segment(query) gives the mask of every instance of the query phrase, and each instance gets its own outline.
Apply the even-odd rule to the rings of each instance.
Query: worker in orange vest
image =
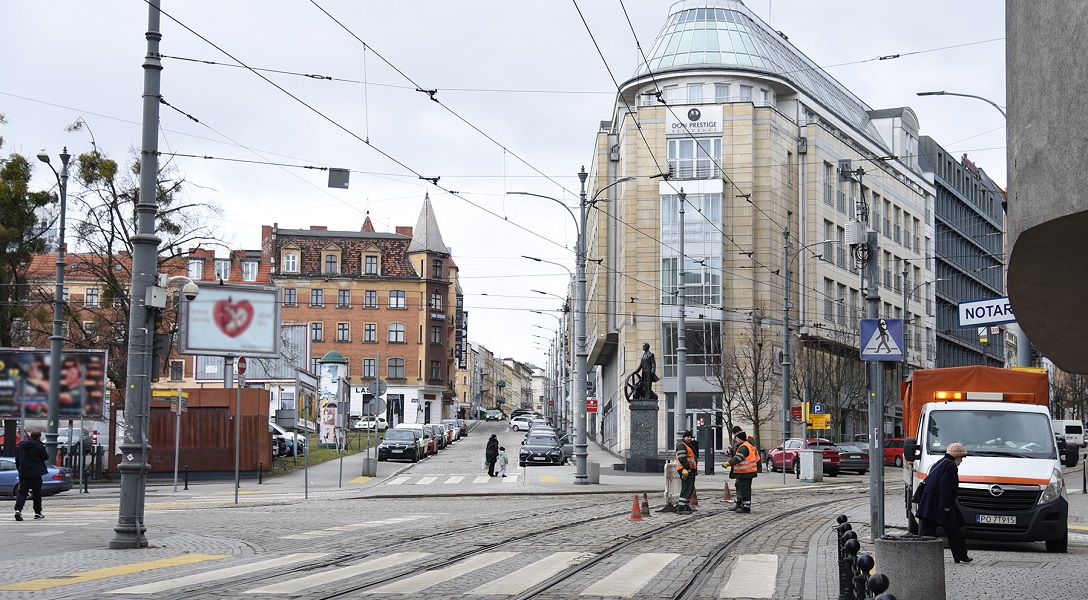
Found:
[[[681,488],[676,510],[677,514],[691,514],[690,501],[695,490],[695,480],[697,473],[697,453],[692,440],[693,434],[691,430],[686,430],[682,433],[682,437],[677,443],[675,449],[678,470],[681,478]]]
[[[735,444],[733,455],[729,460],[723,463],[723,467],[731,467],[729,478],[736,480],[736,504],[731,510],[735,512],[750,513],[751,507],[752,481],[757,475],[760,457],[758,452],[743,431],[736,431],[734,436]]]

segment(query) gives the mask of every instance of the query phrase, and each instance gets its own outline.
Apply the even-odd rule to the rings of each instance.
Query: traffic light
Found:
[[[152,310],[153,327],[152,329],[153,335],[151,365],[151,382],[158,382],[163,368],[163,356],[169,352],[172,334],[159,332],[163,325],[163,311],[159,307]]]

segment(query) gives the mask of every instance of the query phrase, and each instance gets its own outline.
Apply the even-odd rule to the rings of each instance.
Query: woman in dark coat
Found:
[[[933,465],[926,477],[917,512],[919,520],[919,534],[925,536],[935,536],[937,527],[942,527],[947,535],[951,552],[955,563],[969,563],[973,560],[967,556],[967,548],[962,528],[965,522],[956,504],[958,489],[958,466],[967,452],[962,443],[952,443],[947,447],[945,456]]]
[[[489,476],[494,478],[496,474],[494,470],[499,451],[499,443],[496,434],[492,434],[486,445],[485,452],[485,460],[487,464]]]

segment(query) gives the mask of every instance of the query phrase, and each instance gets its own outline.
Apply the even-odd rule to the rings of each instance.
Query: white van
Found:
[[[1056,434],[1062,436],[1066,442],[1066,448],[1064,454],[1064,464],[1068,467],[1073,467],[1077,465],[1079,450],[1086,446],[1084,438],[1084,426],[1082,422],[1078,420],[1052,420],[1052,425]]]

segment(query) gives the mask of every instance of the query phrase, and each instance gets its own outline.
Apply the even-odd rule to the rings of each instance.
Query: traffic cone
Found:
[[[643,521],[637,493],[634,497],[633,505],[632,506],[630,516],[630,521]]]
[[[730,502],[734,501],[734,500],[731,494],[730,487],[727,480],[724,484],[724,496],[723,501]]]
[[[693,489],[691,498],[689,503],[691,507],[697,507],[700,505],[699,504],[697,496],[697,492]]]
[[[641,505],[641,516],[646,517],[650,516],[650,510],[648,502],[648,497],[646,493],[643,493],[643,499]]]

